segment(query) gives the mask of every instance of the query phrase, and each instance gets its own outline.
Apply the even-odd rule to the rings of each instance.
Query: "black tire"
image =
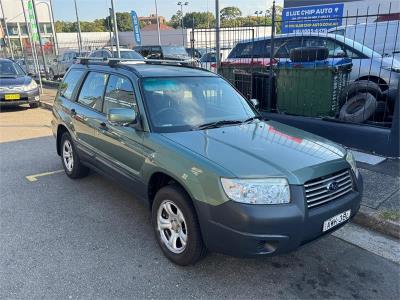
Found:
[[[206,248],[202,239],[201,233],[197,216],[190,197],[180,186],[174,184],[163,187],[156,194],[152,207],[152,223],[157,241],[165,256],[174,263],[182,266],[193,265],[206,255]],[[167,202],[172,202],[181,211],[184,217],[186,229],[187,239],[186,245],[182,253],[173,253],[166,245],[162,239],[162,235],[168,230],[173,231],[169,229],[165,229],[162,233],[158,228],[158,218],[159,210],[162,211],[161,205]]]
[[[375,112],[377,105],[376,98],[372,94],[368,93],[361,93],[354,96],[347,101],[342,107],[339,115],[339,119],[346,121],[356,122],[357,123],[361,123],[369,119]]]
[[[39,102],[32,102],[34,103],[29,103],[30,108],[38,108],[40,104]]]
[[[346,86],[340,93],[339,98],[339,103],[341,107],[348,99],[349,99],[360,93],[369,93],[373,95],[379,101],[382,97],[382,92],[378,84],[372,81],[366,80],[360,80],[351,83]]]
[[[81,178],[87,176],[89,172],[89,168],[83,165],[79,157],[72,139],[69,133],[65,132],[62,136],[60,146],[61,147],[60,151],[62,164],[66,174],[71,178],[74,179]],[[64,147],[66,147],[66,142],[69,142],[70,146],[71,146],[73,162],[72,164],[72,168],[69,168],[66,164],[64,157]]]
[[[325,60],[327,59],[329,55],[329,50],[325,47],[302,47],[298,48],[295,48],[290,51],[290,58],[292,62],[311,62],[319,60]]]
[[[383,98],[384,100],[387,104],[390,111],[392,112],[394,111],[394,107],[397,100],[398,99],[400,98],[399,95],[399,90],[396,88],[388,88],[383,94]]]

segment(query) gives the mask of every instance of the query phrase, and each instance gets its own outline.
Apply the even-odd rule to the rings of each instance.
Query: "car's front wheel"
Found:
[[[31,102],[33,103],[29,103],[30,108],[38,108],[40,104],[38,103],[40,102]]]
[[[77,153],[71,137],[69,133],[65,132],[62,136],[61,141],[61,158],[64,170],[69,177],[74,179],[83,177],[87,175],[89,171],[87,167],[83,165]]]
[[[190,198],[184,190],[177,185],[169,185],[159,190],[156,194],[152,208],[152,221],[157,240],[163,252],[168,259],[179,265],[190,265],[195,263],[205,255],[206,249],[202,239],[196,212],[195,211]]]

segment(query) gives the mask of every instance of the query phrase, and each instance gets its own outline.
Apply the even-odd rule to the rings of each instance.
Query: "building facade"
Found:
[[[29,23],[29,11],[28,7],[31,0],[0,0],[0,53],[4,56],[11,56],[11,50],[15,58],[16,57],[21,57],[32,56],[32,44],[29,37],[32,36],[32,24]],[[40,32],[45,53],[49,55],[55,54],[56,50],[54,45],[55,45],[53,29],[51,0],[34,0],[36,5],[37,19],[39,24],[38,29]],[[36,43],[38,48],[40,43]]]

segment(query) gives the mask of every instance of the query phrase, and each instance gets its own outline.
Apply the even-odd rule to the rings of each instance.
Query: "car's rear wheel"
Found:
[[[74,179],[77,178],[81,178],[87,175],[89,171],[87,167],[83,165],[76,151],[76,149],[69,133],[65,132],[62,137],[61,142],[61,158],[64,170],[69,177]]]
[[[169,185],[159,190],[156,194],[152,208],[152,222],[157,240],[163,252],[168,259],[179,265],[190,265],[195,263],[205,255],[206,249],[202,239],[197,217],[196,213],[193,206],[190,198],[184,190],[177,185]]]

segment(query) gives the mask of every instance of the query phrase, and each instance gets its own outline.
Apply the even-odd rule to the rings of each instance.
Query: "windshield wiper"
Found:
[[[259,120],[263,120],[264,119],[260,116],[256,115],[256,116],[251,117],[242,122],[243,123],[247,123],[257,119]]]
[[[224,125],[239,124],[240,124],[243,122],[239,120],[221,120],[219,121],[211,122],[199,125],[192,130],[199,130],[213,128],[217,128]]]

